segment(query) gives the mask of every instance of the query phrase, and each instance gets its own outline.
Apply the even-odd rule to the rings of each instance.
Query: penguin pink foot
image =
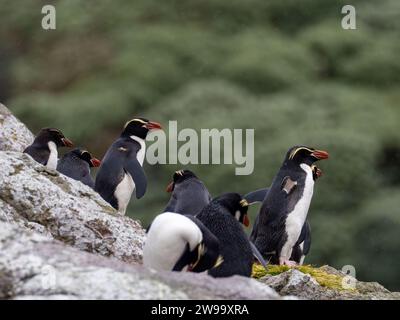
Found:
[[[291,260],[283,259],[285,258],[280,258],[279,260],[279,264],[282,265],[286,265],[290,267],[294,267],[298,265],[297,262]]]

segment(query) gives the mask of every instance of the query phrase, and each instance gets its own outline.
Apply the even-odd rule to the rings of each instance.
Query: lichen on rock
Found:
[[[21,152],[29,145],[33,142],[34,137],[30,130],[11,113],[4,105],[0,103],[0,151],[17,151]]]

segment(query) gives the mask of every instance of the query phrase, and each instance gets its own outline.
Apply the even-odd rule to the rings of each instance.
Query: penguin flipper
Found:
[[[135,184],[136,198],[139,199],[145,194],[147,187],[147,180],[146,176],[142,167],[138,161],[135,154],[135,156],[133,157],[127,157],[125,160],[124,164],[124,168],[131,176]]]
[[[268,271],[267,263],[266,262],[261,254],[255,245],[250,241],[249,241],[252,252],[255,258],[259,261],[266,271]]]
[[[255,191],[253,191],[245,195],[244,198],[250,205],[256,203],[262,203],[265,198],[269,190],[269,188],[265,188],[263,189],[259,189]]]
[[[281,188],[288,196],[292,191],[297,185],[297,181],[292,180],[289,176],[287,176],[283,179],[282,183]]]

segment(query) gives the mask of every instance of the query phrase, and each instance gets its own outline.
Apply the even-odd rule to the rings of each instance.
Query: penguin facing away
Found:
[[[293,248],[292,255],[290,259],[301,265],[304,263],[305,256],[309,253],[311,246],[311,227],[307,219],[304,224],[299,238]],[[270,188],[265,188],[263,189],[259,189],[255,191],[248,193],[243,197],[251,204],[258,203],[262,203],[266,196]],[[314,181],[315,181],[322,176],[322,170],[315,165],[311,165]],[[255,220],[253,228],[254,232],[256,232],[258,225],[258,215]],[[276,264],[280,262],[272,256],[270,262],[271,263]],[[255,237],[257,235],[252,235]]]
[[[173,212],[191,215],[195,215],[201,211],[211,200],[211,196],[204,184],[191,170],[179,170],[174,173],[172,182],[167,186],[167,192],[171,193],[170,199],[164,211],[165,212]]]
[[[77,148],[67,153],[58,161],[57,170],[61,173],[73,179],[80,181],[85,184],[94,189],[94,182],[90,174],[90,167],[99,167],[101,163],[98,159],[94,158],[88,151]]]
[[[145,141],[147,135],[150,130],[161,129],[160,123],[150,121],[144,118],[135,118],[126,123],[120,136],[109,148],[103,159],[97,174],[95,182],[95,190],[108,202],[124,216],[133,191],[136,191],[136,198],[139,199],[145,194],[147,186],[147,180],[142,166],[144,161],[146,148]]]
[[[226,193],[214,199],[196,216],[218,239],[220,243],[221,254],[224,260],[221,265],[208,271],[209,274],[214,277],[227,277],[235,275],[240,275],[250,277],[252,269],[253,259],[253,254],[251,246],[247,236],[245,233],[241,224],[248,225],[249,221],[247,216],[248,204],[238,193]]]
[[[326,151],[316,150],[312,148],[304,146],[296,146],[289,149],[283,163],[270,188],[264,200],[257,218],[257,223],[253,228],[250,239],[256,246],[266,259],[273,261],[276,260],[281,264],[292,266],[297,264],[296,261],[290,260],[293,249],[300,237],[307,215],[313,194],[314,180],[313,165],[318,160],[328,159],[329,155]]]
[[[26,148],[23,152],[29,154],[32,158],[46,167],[51,170],[56,170],[58,159],[58,148],[63,147],[72,147],[73,143],[68,139],[64,135],[59,129],[53,128],[42,128],[36,136],[32,144]]]
[[[217,267],[222,263],[223,259],[220,253],[220,247],[218,239],[197,219],[193,216],[170,212],[166,212],[157,216],[153,221],[148,231],[143,250],[143,262],[145,266],[157,270],[202,272]]]

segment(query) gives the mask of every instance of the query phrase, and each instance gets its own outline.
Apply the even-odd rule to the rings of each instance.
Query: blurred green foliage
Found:
[[[329,150],[331,159],[320,163],[324,175],[317,183],[313,202],[309,214],[312,226],[313,244],[307,262],[319,265],[327,263],[338,268],[348,264],[355,265],[359,279],[379,281],[392,289],[400,289],[399,265],[400,195],[400,136],[399,131],[400,103],[400,2],[396,0],[352,0],[357,12],[357,30],[342,30],[340,10],[346,1],[294,0],[174,0],[166,1],[144,0],[128,1],[86,0],[13,2],[0,0],[0,98],[34,131],[45,126],[59,127],[68,136],[101,157],[127,120],[139,114],[168,125],[168,120],[178,120],[178,128],[255,128],[255,171],[251,176],[235,176],[233,165],[204,165],[190,166],[206,184],[214,196],[229,191],[246,192],[269,185],[280,165],[287,149],[292,145],[305,144]],[[175,170],[180,169],[179,165],[145,166],[150,181],[147,194],[141,201],[132,201],[129,214],[147,225],[169,200],[165,188]],[[57,31],[41,30],[41,5],[54,3],[57,10]],[[254,207],[252,211],[253,219],[257,211]]]

